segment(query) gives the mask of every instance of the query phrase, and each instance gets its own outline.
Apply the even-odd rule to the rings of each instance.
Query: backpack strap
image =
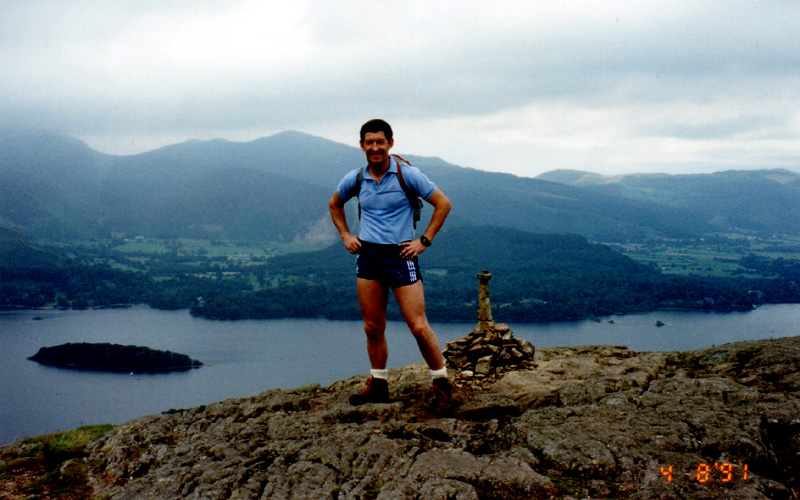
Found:
[[[360,194],[361,186],[364,178],[366,167],[362,167],[359,171],[357,175],[356,183],[355,196],[358,197],[358,215],[360,221],[361,215]]]
[[[400,185],[411,205],[414,210],[413,215],[413,225],[416,230],[416,223],[420,220],[423,203],[419,196],[412,189],[408,187],[403,178],[402,171],[401,162],[411,166],[411,163],[398,155],[392,154],[395,159],[397,167],[397,174]],[[362,167],[357,174],[356,183],[355,196],[359,197],[358,210],[359,221],[361,217],[360,192],[365,173],[367,167]]]
[[[409,166],[412,166],[408,161],[396,154],[391,154],[396,159],[398,178],[399,182],[414,211],[413,216],[413,225],[416,230],[416,223],[420,220],[421,214],[421,209],[423,205],[422,201],[417,193],[416,193],[406,185],[402,173],[401,162],[405,163]]]

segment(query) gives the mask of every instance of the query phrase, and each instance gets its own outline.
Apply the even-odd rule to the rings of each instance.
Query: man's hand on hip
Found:
[[[423,245],[419,238],[406,242],[403,242],[398,245],[405,248],[400,252],[400,257],[408,259],[411,259],[417,256],[426,250],[428,248],[424,245]]]
[[[342,240],[345,247],[351,254],[355,254],[359,250],[361,243],[359,239],[355,235],[351,234],[347,234],[342,236]]]

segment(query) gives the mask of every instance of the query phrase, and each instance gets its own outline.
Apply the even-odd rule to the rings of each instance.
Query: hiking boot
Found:
[[[388,388],[388,384],[387,380],[372,377],[367,380],[365,389],[361,392],[350,396],[349,401],[351,405],[356,406],[368,403],[390,403]]]
[[[452,396],[452,389],[451,385],[446,377],[440,377],[433,380],[432,389],[433,398],[432,407],[433,413],[438,417],[450,416],[454,408],[454,402]]]

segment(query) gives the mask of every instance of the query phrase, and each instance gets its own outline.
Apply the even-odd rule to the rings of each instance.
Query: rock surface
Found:
[[[392,404],[351,407],[346,398],[361,388],[362,378],[292,391],[272,390],[251,398],[225,401],[170,415],[146,417],[119,426],[89,446],[90,455],[85,461],[95,496],[116,499],[398,499],[441,500],[581,498],[679,499],[796,499],[800,493],[800,337],[731,344],[687,353],[635,353],[620,345],[537,349],[533,368],[508,372],[488,386],[463,386],[456,391],[461,403],[452,418],[434,419],[427,409],[430,379],[425,366],[415,365],[390,372]]]

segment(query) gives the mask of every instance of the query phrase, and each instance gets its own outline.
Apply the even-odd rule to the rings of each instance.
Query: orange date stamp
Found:
[[[681,476],[676,476],[677,472],[673,465],[666,465],[660,466],[660,474],[667,482],[673,482],[676,478],[681,477],[690,479],[702,484],[717,480],[723,483],[729,483],[739,481],[746,481],[750,479],[750,473],[748,464],[737,465],[726,462],[715,462],[713,465],[702,463],[696,466],[696,468]]]

